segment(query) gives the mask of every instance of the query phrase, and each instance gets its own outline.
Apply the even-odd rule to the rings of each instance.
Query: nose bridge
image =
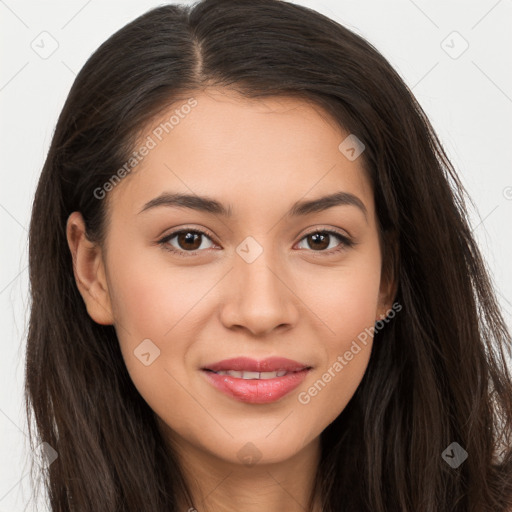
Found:
[[[245,259],[239,253],[236,259],[235,268],[237,279],[241,282],[244,289],[243,298],[248,297],[253,294],[257,296],[255,297],[269,295],[266,300],[273,299],[278,294],[283,293],[278,288],[276,275],[280,266],[277,262],[277,258],[274,257],[272,249],[267,247],[252,259]],[[248,254],[254,251],[252,247]]]
[[[227,326],[238,325],[245,327],[254,333],[260,332],[267,332],[280,325],[295,323],[297,316],[295,307],[292,300],[293,294],[285,284],[287,279],[285,271],[281,260],[270,245],[271,237],[259,237],[261,242],[254,237],[248,237],[242,241],[236,249],[230,283],[223,312],[223,318]]]

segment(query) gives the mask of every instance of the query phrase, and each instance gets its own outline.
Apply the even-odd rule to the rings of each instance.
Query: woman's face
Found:
[[[307,103],[289,98],[243,99],[222,89],[193,94],[195,101],[178,103],[149,128],[136,148],[141,161],[108,194],[110,221],[104,252],[83,251],[74,263],[89,314],[97,323],[115,325],[125,363],[133,382],[176,445],[237,464],[277,462],[291,458],[316,439],[347,405],[363,377],[371,352],[372,336],[362,336],[391,305],[381,284],[381,257],[372,189],[357,155],[344,140],[348,135]],[[299,364],[285,375],[264,374],[259,381],[244,379],[242,374],[223,375],[204,370],[223,360],[242,357],[252,359],[255,368],[246,362],[221,365],[227,370],[256,370],[258,362],[272,357],[286,358]],[[73,224],[81,225],[79,214],[73,214],[68,223],[68,239],[73,247]],[[176,193],[192,197],[175,202],[169,200]],[[275,366],[258,368],[268,371],[286,366],[277,360]],[[344,193],[335,201],[320,201],[324,197]]]

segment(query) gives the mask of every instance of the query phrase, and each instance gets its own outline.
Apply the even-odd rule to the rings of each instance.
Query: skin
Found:
[[[320,109],[298,99],[279,97],[251,100],[222,89],[209,89],[192,94],[198,103],[122,182],[108,193],[110,221],[105,248],[91,243],[84,235],[84,223],[79,211],[71,214],[67,223],[67,236],[74,263],[75,278],[91,319],[100,324],[115,326],[125,363],[136,388],[155,413],[168,442],[176,449],[191,486],[196,506],[213,511],[304,511],[319,458],[320,433],[341,413],[355,392],[366,370],[372,344],[371,336],[360,352],[306,405],[298,402],[298,395],[312,386],[350,347],[353,340],[383,316],[392,304],[394,285],[381,275],[381,258],[373,193],[359,157],[351,162],[337,147],[349,135]],[[209,384],[199,368],[218,360],[245,355],[257,359],[281,355],[314,367],[300,387],[272,404],[249,404],[228,397]],[[210,196],[232,208],[233,218],[183,208],[162,206],[139,213],[145,203],[166,191]],[[342,205],[302,217],[288,218],[285,214],[296,200],[314,199],[337,191],[349,192],[360,198],[367,210],[367,217],[356,206]],[[174,236],[166,245],[196,254],[184,258],[165,250],[157,241],[180,228],[208,230],[214,237],[201,237],[195,246]],[[333,253],[343,242],[333,235],[318,249],[307,235],[331,228],[356,241],[357,245]],[[250,235],[264,250],[252,263],[246,262],[235,250]],[[145,338],[160,349],[160,355],[147,367],[133,353]],[[261,459],[254,465],[243,464],[237,454],[250,441]],[[157,120],[140,139],[144,140],[161,121]],[[161,117],[168,120],[176,105]]]

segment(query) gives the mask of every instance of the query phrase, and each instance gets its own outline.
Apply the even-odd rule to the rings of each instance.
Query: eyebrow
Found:
[[[231,205],[226,206],[214,199],[206,196],[202,196],[178,193],[163,192],[161,195],[147,202],[139,212],[139,214],[143,212],[160,206],[175,207],[181,207],[209,213],[222,216],[227,218],[232,217],[232,210]],[[314,213],[320,212],[336,206],[347,205],[354,206],[361,210],[367,222],[367,210],[364,204],[360,198],[350,193],[341,191],[312,200],[301,200],[294,203],[286,215],[289,217],[305,216]]]

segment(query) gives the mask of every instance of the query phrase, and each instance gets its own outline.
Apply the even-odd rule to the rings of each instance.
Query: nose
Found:
[[[263,251],[255,260],[249,263],[236,254],[234,260],[234,267],[229,274],[229,281],[225,283],[225,288],[221,313],[221,320],[225,327],[231,329],[247,330],[254,336],[263,337],[278,328],[283,330],[292,328],[296,324],[299,317],[299,305],[300,301],[294,292],[292,280],[284,269],[271,258],[271,251]]]

